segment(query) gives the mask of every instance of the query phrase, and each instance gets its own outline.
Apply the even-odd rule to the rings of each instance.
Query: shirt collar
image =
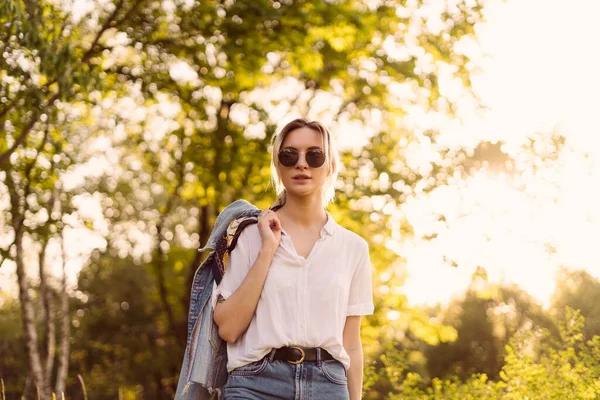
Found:
[[[327,210],[326,213],[328,218],[326,223],[323,227],[321,231],[321,237],[325,234],[332,236],[334,232],[335,228],[337,224],[330,213]]]
[[[334,219],[332,215],[326,210],[327,218],[327,222],[323,227],[320,232],[320,236],[322,237],[325,235],[332,236],[334,232],[335,228],[337,224]],[[270,207],[274,212],[285,204],[285,200],[283,196],[277,199]],[[281,234],[288,235],[283,229]]]

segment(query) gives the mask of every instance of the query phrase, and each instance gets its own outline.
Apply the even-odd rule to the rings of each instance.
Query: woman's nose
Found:
[[[308,167],[308,164],[306,160],[306,153],[299,153],[298,161],[296,163],[296,167]]]

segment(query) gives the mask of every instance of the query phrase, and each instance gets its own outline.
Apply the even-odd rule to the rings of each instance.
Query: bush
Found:
[[[476,374],[463,383],[457,377],[450,379],[434,379],[428,383],[418,373],[405,373],[401,382],[397,381],[393,392],[388,395],[388,399],[442,399],[446,400],[483,399],[558,399],[562,400],[573,399],[597,399],[600,394],[600,336],[594,336],[592,340],[585,341],[583,334],[584,319],[579,312],[566,307],[564,320],[558,324],[560,335],[559,339],[551,339],[548,331],[544,330],[537,332],[526,331],[516,335],[506,348],[505,362],[498,381],[490,381],[485,374]]]

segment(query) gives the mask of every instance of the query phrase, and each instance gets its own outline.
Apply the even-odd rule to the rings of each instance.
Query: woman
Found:
[[[356,234],[338,225],[324,207],[334,198],[334,185],[338,170],[338,157],[330,132],[318,122],[296,119],[285,126],[273,139],[272,173],[279,199],[271,208],[262,211],[257,223],[246,228],[240,235],[220,285],[213,290],[214,320],[219,328],[219,334],[227,343],[229,376],[224,391],[224,400],[243,399],[361,399],[363,356],[360,335],[360,316],[373,314],[370,259],[367,242]]]

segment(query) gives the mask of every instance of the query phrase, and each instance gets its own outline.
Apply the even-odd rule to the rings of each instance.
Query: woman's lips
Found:
[[[298,182],[305,182],[310,180],[312,178],[293,178],[293,181]]]

